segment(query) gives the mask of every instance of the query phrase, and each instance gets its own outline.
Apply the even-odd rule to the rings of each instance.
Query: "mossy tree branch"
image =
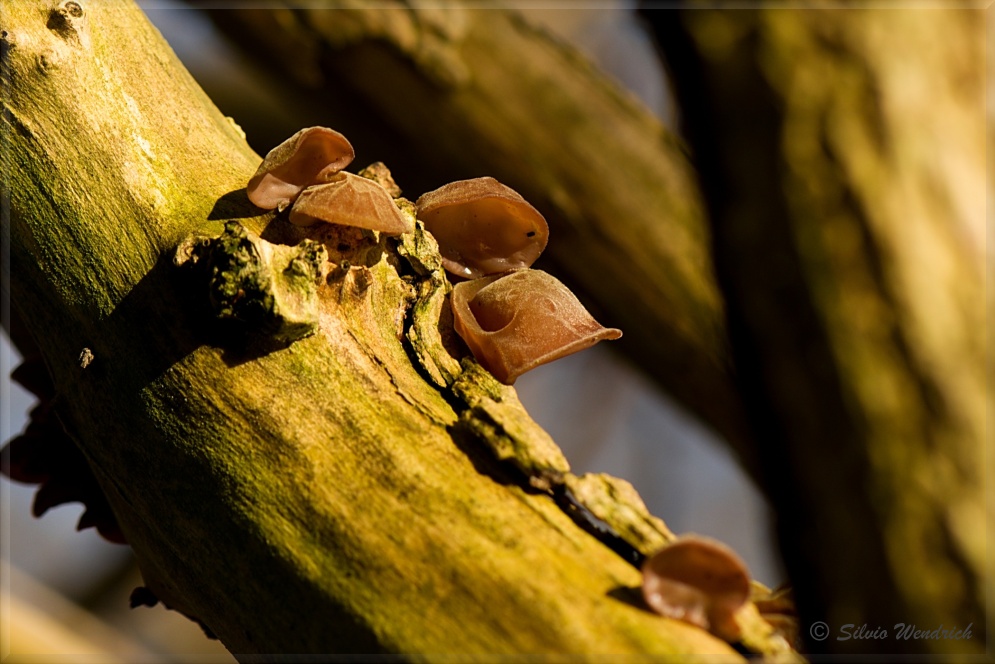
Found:
[[[148,586],[166,603],[203,622],[235,653],[574,653],[736,653],[700,629],[652,615],[631,598],[640,578],[637,569],[571,520],[562,502],[599,516],[617,545],[644,556],[673,538],[662,522],[648,515],[630,488],[615,479],[573,477],[554,443],[528,418],[514,394],[466,359],[460,368],[441,335],[439,296],[446,289],[424,237],[395,241],[326,224],[300,230],[249,205],[243,187],[258,162],[233,122],[215,109],[134,5],[68,2],[20,2],[4,8],[2,78],[4,238],[9,240],[12,301],[45,358],[57,390],[57,412],[89,463],[139,561]],[[748,637],[757,651],[780,648],[761,623]]]

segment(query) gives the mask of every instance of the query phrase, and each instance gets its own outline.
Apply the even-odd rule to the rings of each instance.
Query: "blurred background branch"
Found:
[[[714,257],[725,300],[740,385],[757,438],[764,486],[777,515],[779,539],[805,624],[893,626],[898,624],[974,626],[974,640],[808,641],[812,652],[982,652],[989,559],[985,541],[992,520],[985,510],[986,414],[989,408],[985,296],[985,27],[981,8],[846,10],[801,10],[647,12],[674,77],[712,220]]]

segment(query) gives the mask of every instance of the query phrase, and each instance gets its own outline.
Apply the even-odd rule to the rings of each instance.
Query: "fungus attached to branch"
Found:
[[[290,222],[299,226],[309,226],[320,221],[374,230],[393,235],[413,232],[413,222],[402,214],[386,189],[375,181],[347,172],[341,172],[332,176],[328,182],[307,187],[299,196],[291,209],[289,217]]]
[[[351,163],[355,153],[349,141],[340,133],[326,127],[310,127],[299,131],[269,152],[247,185],[247,194],[250,201],[259,208],[282,210],[296,199],[305,187],[326,181]]]
[[[530,267],[545,248],[548,237],[548,226],[543,216],[516,192],[491,177],[473,179],[453,182],[421,196],[417,201],[417,216],[438,242],[444,267],[454,275],[471,279]]]
[[[731,642],[740,639],[741,630],[735,619],[736,611],[748,601],[751,592],[749,574],[743,561],[727,546],[707,538],[688,536],[661,550],[643,564],[643,594],[648,605],[656,612],[666,617],[682,620],[708,630],[715,635]]]
[[[483,278],[457,284],[451,294],[455,329],[468,345],[479,363],[505,384],[513,384],[519,375],[536,367],[589,347],[602,340],[620,338],[621,330],[603,327],[594,319],[566,286],[547,273],[536,270],[520,270],[507,275]]]

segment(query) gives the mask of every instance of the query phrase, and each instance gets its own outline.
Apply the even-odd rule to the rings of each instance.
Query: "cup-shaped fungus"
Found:
[[[304,188],[316,183],[325,182],[331,176],[345,168],[354,159],[354,151],[350,143],[342,134],[326,127],[310,127],[299,131],[269,152],[247,185],[247,197],[256,206],[265,209],[283,209],[297,198]]]
[[[536,367],[589,347],[602,340],[620,338],[621,330],[600,326],[566,286],[546,272],[525,269],[507,275],[482,278],[457,284],[451,293],[455,329],[468,345],[477,361],[503,383],[510,385],[523,373]]]
[[[677,619],[699,626],[728,641],[736,641],[740,636],[740,629],[735,619],[735,613],[750,597],[750,580],[745,564],[731,549],[716,541],[695,536],[689,536],[678,540],[652,556],[643,565],[643,594],[648,605],[656,612],[666,617]]]
[[[390,235],[397,235],[414,231],[413,223],[400,212],[389,193],[378,183],[348,172],[341,172],[332,176],[329,182],[308,187],[302,192],[293,205],[289,217],[290,222],[299,226],[309,226],[319,221],[374,230]]]
[[[419,197],[416,203],[418,217],[438,242],[444,267],[454,275],[470,279],[530,267],[546,246],[548,235],[548,226],[542,215],[515,191],[489,176],[473,179],[453,182]]]

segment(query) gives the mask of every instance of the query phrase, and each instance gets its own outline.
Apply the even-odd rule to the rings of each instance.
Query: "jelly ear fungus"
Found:
[[[735,619],[735,612],[747,602],[750,596],[750,576],[743,561],[730,549],[717,541],[697,536],[686,536],[661,550],[643,564],[643,594],[648,605],[659,614],[696,625],[730,642],[735,641],[740,637],[740,629]]]
[[[602,340],[618,339],[622,334],[620,330],[602,327],[588,312],[568,288],[549,274],[538,270],[522,270],[503,275],[483,278],[457,284],[451,294],[455,329],[468,345],[477,360],[500,381],[510,385],[523,373],[541,365],[590,347]]]
[[[283,209],[295,200],[305,187],[326,181],[351,163],[355,155],[353,148],[347,139],[337,131],[323,127],[310,127],[299,131],[269,152],[247,185],[247,197],[256,206],[265,209]]]
[[[374,230],[391,235],[413,232],[414,224],[402,214],[385,188],[372,180],[345,171],[331,175],[330,182],[310,186],[303,190],[292,207],[289,217],[290,222],[299,226],[309,226],[320,221]]]
[[[530,267],[546,247],[548,236],[548,226],[543,216],[515,191],[489,176],[453,182],[421,196],[416,202],[417,216],[438,242],[444,267],[454,275],[471,279]]]

